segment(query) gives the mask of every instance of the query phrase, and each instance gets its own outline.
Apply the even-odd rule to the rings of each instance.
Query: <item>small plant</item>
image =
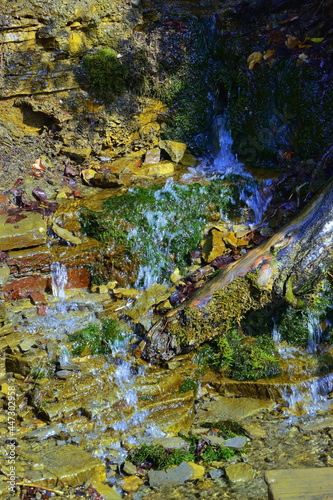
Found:
[[[124,340],[124,336],[117,322],[111,318],[107,320],[102,321],[101,326],[94,324],[90,324],[82,330],[70,336],[69,341],[73,343],[73,347],[71,353],[74,356],[80,356],[85,350],[94,355],[106,354],[112,352],[112,345],[116,342]]]
[[[193,390],[195,394],[196,394],[198,390],[198,386],[197,382],[189,377],[187,378],[186,378],[185,382],[180,385],[178,390],[177,393],[185,393],[191,390]]]
[[[218,461],[227,460],[235,455],[234,451],[229,448],[221,446],[217,448],[214,448],[210,445],[206,445],[205,449],[201,455],[201,457],[205,462],[210,463],[214,461]]]
[[[95,54],[84,56],[83,61],[88,73],[88,81],[90,86],[96,93],[99,97],[109,101],[114,93],[118,94],[125,91],[127,83],[128,69],[117,57],[117,53],[111,49],[101,49]]]
[[[194,457],[193,453],[178,449],[173,449],[165,448],[161,445],[150,446],[150,445],[143,444],[129,454],[128,459],[135,465],[145,468],[165,469],[173,465],[178,465],[184,461],[194,461]]]
[[[271,337],[259,337],[255,338],[243,335],[235,330],[230,331],[206,344],[198,351],[197,356],[198,363],[205,370],[209,368],[215,371],[223,370],[226,375],[236,380],[255,380],[275,375],[279,372],[279,360],[275,357],[276,349]]]

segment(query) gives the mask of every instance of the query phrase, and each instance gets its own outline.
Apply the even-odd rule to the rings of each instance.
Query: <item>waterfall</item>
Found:
[[[52,290],[53,295],[62,299],[65,299],[65,287],[68,281],[68,277],[66,267],[65,265],[57,262],[52,264],[51,268]]]

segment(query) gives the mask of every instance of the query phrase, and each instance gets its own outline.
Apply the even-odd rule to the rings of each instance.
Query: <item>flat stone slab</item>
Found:
[[[232,420],[239,421],[249,416],[251,416],[264,410],[273,410],[275,403],[272,401],[266,401],[258,399],[248,398],[236,398],[218,397],[216,400],[208,402],[200,407],[197,413],[195,420],[196,424],[201,423],[215,423],[222,420]]]
[[[26,248],[45,244],[46,240],[46,224],[42,217],[39,213],[23,212],[16,217],[17,221],[6,214],[0,215],[0,250],[4,251],[8,250]],[[15,222],[7,222],[12,220]]]
[[[333,498],[333,468],[309,468],[307,469],[298,469],[276,470],[267,471],[265,475],[265,480],[269,489],[268,496],[269,500],[293,500],[297,499],[308,500],[329,500]]]

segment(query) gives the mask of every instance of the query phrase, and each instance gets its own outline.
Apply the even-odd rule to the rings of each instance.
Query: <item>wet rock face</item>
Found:
[[[52,92],[62,90],[70,90],[79,86],[74,70],[81,56],[92,47],[101,44],[109,44],[115,38],[127,38],[138,20],[139,14],[131,1],[117,1],[107,2],[103,0],[95,0],[88,2],[76,2],[72,0],[65,5],[52,2],[32,2],[22,0],[13,4],[9,2],[6,7],[2,40],[4,44],[4,79],[0,87],[0,97],[9,97],[15,95],[34,94],[42,92]]]

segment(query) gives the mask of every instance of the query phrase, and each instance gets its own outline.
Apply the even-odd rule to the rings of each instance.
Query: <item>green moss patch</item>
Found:
[[[85,328],[69,337],[69,341],[73,343],[71,354],[76,357],[81,355],[86,350],[94,355],[98,355],[110,353],[112,352],[112,345],[116,342],[124,341],[124,336],[117,322],[113,319],[103,320],[100,326],[95,324],[90,324]]]
[[[215,207],[214,211],[229,213],[232,208],[236,209],[238,194],[236,185],[217,179],[206,185],[201,185],[197,183],[190,185],[176,185],[168,184],[162,189],[158,186],[131,189],[128,193],[122,196],[112,197],[105,201],[104,205],[105,209],[101,212],[93,212],[86,209],[82,210],[80,219],[83,231],[87,234],[110,246],[119,249],[122,244],[124,252],[135,257],[142,267],[146,266],[147,272],[156,281],[162,281],[166,279],[174,267],[178,266],[182,272],[188,263],[188,253],[197,248],[201,238],[202,231],[210,217],[212,203]],[[144,278],[139,284],[144,286]]]

